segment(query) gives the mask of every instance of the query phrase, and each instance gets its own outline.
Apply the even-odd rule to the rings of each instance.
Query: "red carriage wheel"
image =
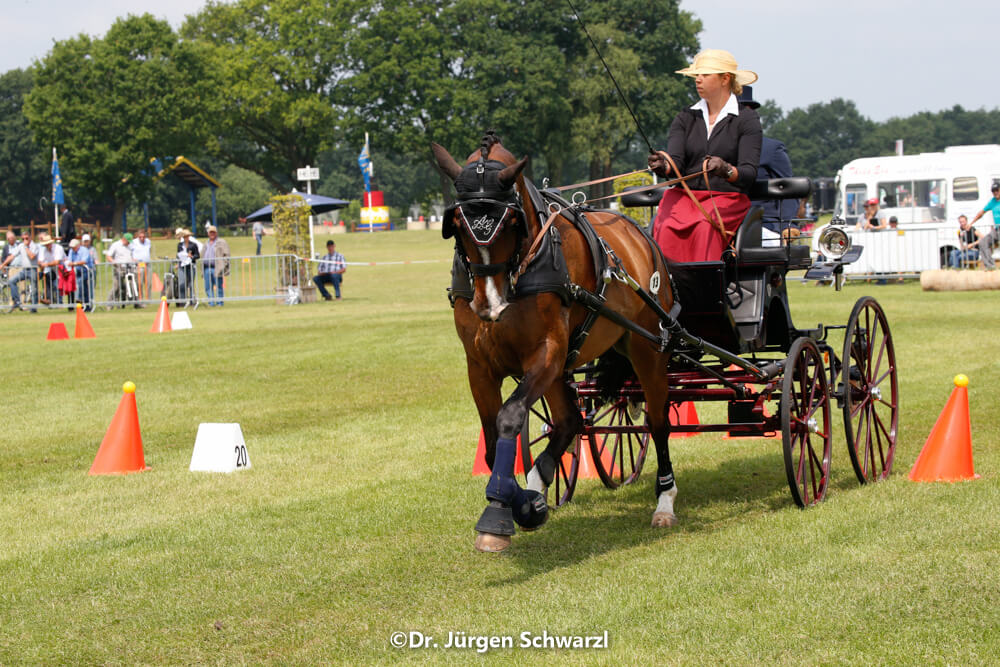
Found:
[[[862,484],[887,478],[891,470],[897,438],[899,412],[897,370],[891,333],[883,309],[873,297],[862,297],[854,306],[847,326],[844,344],[841,389],[843,396],[842,406],[849,454],[857,477]]]
[[[519,454],[525,476],[525,482],[534,462],[534,458],[544,450],[549,441],[549,434],[552,429],[552,421],[545,398],[541,398],[530,407],[521,432]],[[574,493],[579,464],[578,451],[579,443],[575,440],[557,464],[553,481],[549,488],[548,499],[555,499],[554,506],[558,507],[570,500]]]
[[[828,486],[831,457],[831,440],[830,398],[823,358],[813,340],[803,337],[797,339],[792,345],[785,363],[780,404],[784,460],[789,486],[795,503],[802,508],[824,500]]]
[[[593,462],[599,476],[606,487],[613,489],[633,482],[639,477],[647,454],[650,434],[646,420],[645,402],[642,397],[632,397],[618,396],[612,401],[595,408],[588,415],[595,427],[606,426],[620,430],[610,433],[599,433],[588,437]]]

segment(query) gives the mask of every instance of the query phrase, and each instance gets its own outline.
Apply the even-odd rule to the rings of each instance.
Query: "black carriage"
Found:
[[[807,270],[806,278],[841,283],[843,265],[860,257],[861,249],[844,246],[847,236],[832,233],[823,245],[834,255],[813,263],[809,247],[784,237],[764,243],[761,208],[753,207],[738,231],[733,245],[719,261],[681,264],[696,289],[677,284],[681,312],[675,317],[665,313],[665,324],[680,342],[674,350],[669,372],[672,432],[725,432],[733,436],[764,436],[780,433],[788,482],[794,502],[802,508],[823,500],[828,487],[832,444],[834,400],[842,415],[851,463],[861,484],[882,480],[891,472],[896,444],[899,406],[896,362],[891,332],[883,309],[874,298],[865,296],[856,302],[846,324],[800,329],[791,320],[786,283],[789,271]],[[603,396],[595,377],[595,366],[576,369],[571,380],[585,424],[558,465],[553,483],[556,505],[570,501],[575,488],[582,446],[589,447],[592,462],[605,485],[612,489],[639,478],[651,437],[645,419],[643,390],[635,379],[628,380],[613,397]],[[543,398],[532,406],[521,434],[519,454],[524,471],[530,470],[535,452],[544,447],[551,424]],[[751,195],[754,200],[808,197],[811,186],[808,178],[760,180]],[[727,422],[686,424],[679,409],[685,402],[724,401],[728,404]],[[647,190],[621,196],[624,206],[657,206],[661,190]],[[548,190],[545,198],[560,205],[571,206]],[[830,334],[844,332],[839,345]]]

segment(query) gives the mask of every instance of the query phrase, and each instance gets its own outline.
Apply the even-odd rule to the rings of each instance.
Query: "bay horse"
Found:
[[[668,450],[668,351],[604,316],[596,317],[578,299],[547,291],[525,295],[516,294],[517,279],[544,227],[554,227],[570,282],[576,293],[603,294],[603,306],[651,332],[660,332],[660,320],[651,306],[623,280],[608,280],[596,274],[592,247],[567,211],[558,214],[539,211],[522,171],[528,158],[517,160],[490,130],[462,167],[440,144],[430,145],[437,165],[455,184],[458,202],[445,215],[442,233],[445,238],[456,237],[456,267],[467,269],[474,291],[453,297],[455,327],[466,352],[468,378],[485,437],[486,460],[492,471],[486,490],[488,504],[476,526],[475,547],[481,551],[502,551],[510,545],[515,522],[527,531],[539,527],[548,517],[545,496],[560,458],[584,424],[569,380],[572,369],[594,360],[613,347],[630,361],[645,394],[649,426],[657,452],[656,506],[652,526],[675,525],[674,503],[677,492]],[[661,254],[634,223],[612,211],[585,211],[586,220],[601,240],[597,245],[620,275],[623,270],[641,286],[658,284],[653,296],[665,311],[674,305],[668,271]],[[529,408],[542,396],[547,400],[553,424],[548,444],[529,472],[527,489],[521,489],[513,475],[517,437]],[[508,376],[522,377],[519,387],[504,401],[501,397],[501,382]],[[577,351],[571,355],[571,336],[589,321],[592,326]]]

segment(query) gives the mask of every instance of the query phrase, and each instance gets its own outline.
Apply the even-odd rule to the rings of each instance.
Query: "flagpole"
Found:
[[[374,165],[371,159],[371,152],[369,142],[369,133],[365,132],[365,147],[368,154],[369,162],[369,182],[374,176]],[[370,209],[371,205],[371,190],[366,191],[367,205]],[[373,233],[374,223],[371,217],[369,219],[369,233]]]
[[[58,205],[55,201],[55,197],[53,192],[54,221],[56,233],[59,233]],[[56,147],[53,147],[52,151],[53,157],[53,162],[57,161],[57,154]]]

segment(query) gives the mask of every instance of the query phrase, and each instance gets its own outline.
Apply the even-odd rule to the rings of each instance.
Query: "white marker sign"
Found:
[[[232,472],[242,469],[249,469],[251,465],[239,423],[201,423],[199,427],[189,470],[209,472]]]

